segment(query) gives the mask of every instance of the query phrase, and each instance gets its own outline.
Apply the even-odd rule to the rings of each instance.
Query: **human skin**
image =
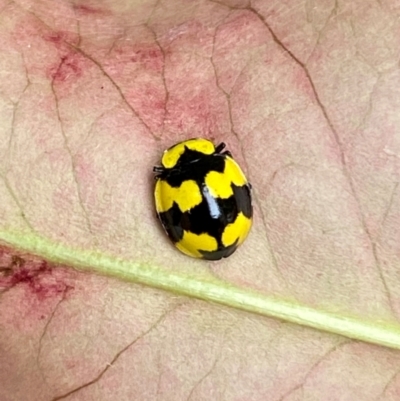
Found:
[[[271,294],[314,308],[373,320],[398,321],[400,310],[400,196],[400,140],[399,5],[394,1],[254,1],[160,1],[77,2],[19,1],[0,3],[0,226],[50,238],[51,242],[78,249],[87,249],[185,274],[220,278],[241,287]],[[266,399],[341,399],[395,399],[400,390],[398,353],[309,329],[285,326],[281,322],[224,308],[150,288],[59,265],[3,245],[0,255],[0,400],[95,400]],[[230,259],[214,264],[187,258],[171,247],[157,223],[153,207],[151,170],[165,148],[188,137],[205,137],[226,142],[253,185],[255,223],[248,239]],[[360,354],[365,362],[371,369],[356,361]],[[327,380],[335,371],[336,384]],[[339,357],[328,359],[340,347]]]

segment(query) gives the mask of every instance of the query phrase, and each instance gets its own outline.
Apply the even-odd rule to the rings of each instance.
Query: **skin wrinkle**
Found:
[[[98,375],[91,380],[59,396],[54,397],[51,401],[58,401],[69,397],[70,395],[78,393],[80,390],[85,389],[93,385],[93,384],[97,384],[106,373],[119,359],[125,352],[133,346],[140,340],[144,338],[156,328],[157,328],[162,321],[172,312],[176,311],[183,303],[179,303],[170,309],[170,310],[162,313],[160,317],[151,325],[149,329],[144,332],[128,344],[115,354],[114,358],[98,373]]]
[[[36,231],[31,224],[27,218],[22,206],[19,201],[18,198],[12,188],[6,176],[4,175],[0,175],[0,178],[2,178],[9,193],[11,197],[21,212],[21,217],[27,226],[32,232],[36,232]]]
[[[391,383],[395,382],[396,378],[400,375],[400,369],[399,369],[393,373],[392,377],[390,377],[385,386],[382,390],[382,392],[376,399],[377,401],[381,399],[382,396],[383,398],[385,394]]]
[[[386,278],[383,273],[379,258],[377,254],[376,245],[374,242],[366,224],[365,218],[361,209],[361,204],[357,193],[348,167],[346,161],[343,149],[343,146],[340,141],[339,136],[332,122],[324,105],[318,95],[316,88],[309,72],[305,65],[281,42],[267,22],[265,18],[259,13],[255,9],[251,9],[265,25],[269,31],[275,43],[285,51],[294,62],[305,72],[307,79],[311,86],[312,92],[325,120],[330,128],[339,150],[344,175],[350,187],[353,197],[358,205],[359,217],[364,231],[369,241],[372,253],[380,278],[385,290],[391,312],[395,317],[395,312],[393,306],[393,301]]]
[[[337,17],[337,12],[338,6],[337,1],[339,0],[335,0],[335,3],[323,26],[318,32],[317,38],[315,42],[315,44],[307,59],[305,60],[304,64],[307,65],[309,60],[313,57],[315,50],[317,49],[321,39],[322,35],[326,29],[327,26],[333,16]]]
[[[39,344],[37,358],[37,365],[40,366],[40,359],[42,351],[43,344],[43,340],[47,332],[48,328],[50,324],[53,320],[55,314],[61,304],[65,301],[67,292],[68,292],[70,287],[66,286],[62,294],[61,298],[57,303],[53,309],[50,315],[46,321],[45,325],[39,339]]]
[[[10,134],[8,144],[8,150],[6,153],[6,157],[9,165],[10,163],[11,153],[11,149],[13,141],[15,134],[15,127],[16,115],[19,103],[21,99],[31,84],[27,72],[26,67],[24,70],[25,72],[26,84],[16,102],[15,102],[10,99],[11,103],[13,106],[13,110],[10,130]],[[8,191],[10,195],[21,212],[21,217],[27,226],[32,232],[36,232],[30,222],[27,218],[23,208],[10,184],[10,183],[7,177],[7,172],[4,172],[4,174],[0,174],[0,176],[3,180]],[[26,63],[23,63],[24,67],[25,67]],[[22,60],[24,58],[22,54]]]
[[[382,234],[381,232],[386,222],[387,217],[391,208],[392,207],[395,196],[395,194],[399,185],[399,182],[394,183],[394,187],[389,200],[388,205],[385,212],[380,225],[380,232],[375,241],[376,243],[380,243],[380,239]]]
[[[160,391],[161,387],[162,373],[161,373],[157,375],[157,386],[156,395],[157,395],[156,399],[159,399],[159,396],[163,393]],[[158,372],[162,372],[162,366],[161,361],[160,350],[157,350],[157,360],[156,358],[157,368]]]
[[[187,399],[190,401],[195,391],[211,374],[214,370],[216,366],[219,361],[220,356],[219,354],[217,358],[215,358],[214,362],[210,368],[197,382],[192,388],[189,394]]]
[[[380,77],[378,73],[378,78],[377,78],[369,95],[368,107],[360,120],[359,124],[354,128],[354,131],[360,130],[364,128],[365,128],[368,118],[371,114],[373,109],[372,105],[373,103],[373,96],[380,80]]]
[[[352,344],[355,342],[346,340],[342,340],[337,344],[332,347],[333,348],[328,349],[326,353],[325,353],[312,365],[308,371],[309,372],[305,372],[304,377],[301,383],[297,385],[292,389],[290,390],[281,397],[280,400],[284,400],[289,396],[301,388],[301,392],[304,388],[305,383],[306,385],[307,378],[311,376],[313,372],[314,371],[318,368],[321,363],[328,359],[329,355],[330,356],[343,346],[348,344]]]
[[[153,34],[154,40],[160,50],[161,53],[163,57],[163,60],[161,70],[161,78],[164,88],[165,94],[164,105],[164,114],[162,118],[162,127],[161,132],[165,131],[166,118],[168,111],[169,93],[167,85],[165,78],[165,65],[166,65],[165,61],[166,59],[165,52],[159,41],[159,40],[155,32],[149,25],[149,23],[146,23],[146,25],[152,34]],[[160,137],[154,136],[158,139],[160,139]],[[154,8],[155,10],[156,6],[156,4]],[[149,19],[151,18],[150,16]]]
[[[75,159],[69,146],[68,139],[65,133],[62,120],[60,115],[59,104],[58,98],[54,86],[54,79],[51,84],[52,91],[54,95],[57,113],[57,117],[60,124],[60,128],[64,141],[64,145],[67,152],[70,158],[73,179],[76,185],[79,204],[81,209],[84,214],[87,226],[90,233],[94,239],[96,244],[99,242],[93,232],[90,219],[87,211],[85,206],[84,206],[81,187],[77,176],[76,171]],[[61,68],[63,61],[60,64],[59,68]]]
[[[97,66],[101,72],[109,81],[112,84],[119,94],[124,103],[132,113],[140,122],[146,129],[149,134],[153,136],[154,139],[158,139],[154,134],[150,128],[141,117],[139,113],[135,109],[128,101],[119,86],[103,68],[98,61],[97,61],[81,49],[80,48],[76,48],[72,45],[73,48],[89,60],[93,62]]]

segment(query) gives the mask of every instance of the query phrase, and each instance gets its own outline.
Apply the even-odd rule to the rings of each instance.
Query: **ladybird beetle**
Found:
[[[176,144],[165,151],[161,160],[161,165],[153,168],[156,181],[154,195],[157,214],[160,221],[168,236],[179,250],[188,256],[210,260],[217,260],[231,255],[247,236],[252,224],[251,187],[241,169],[234,159],[229,151],[222,151],[225,147],[224,142],[216,146],[210,141],[200,138],[194,138]]]

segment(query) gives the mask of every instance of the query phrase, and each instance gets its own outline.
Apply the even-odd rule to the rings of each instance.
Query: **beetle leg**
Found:
[[[226,155],[232,158],[232,153],[229,151],[224,151],[226,152],[222,152],[221,154]]]
[[[221,152],[226,146],[227,145],[223,142],[221,142],[215,149],[215,153],[221,153]]]

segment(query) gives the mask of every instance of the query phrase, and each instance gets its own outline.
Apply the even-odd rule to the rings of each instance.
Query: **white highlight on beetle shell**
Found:
[[[202,186],[202,193],[207,203],[208,208],[211,216],[213,219],[217,219],[221,216],[221,212],[218,204],[216,200],[211,194],[208,187],[204,184]]]

